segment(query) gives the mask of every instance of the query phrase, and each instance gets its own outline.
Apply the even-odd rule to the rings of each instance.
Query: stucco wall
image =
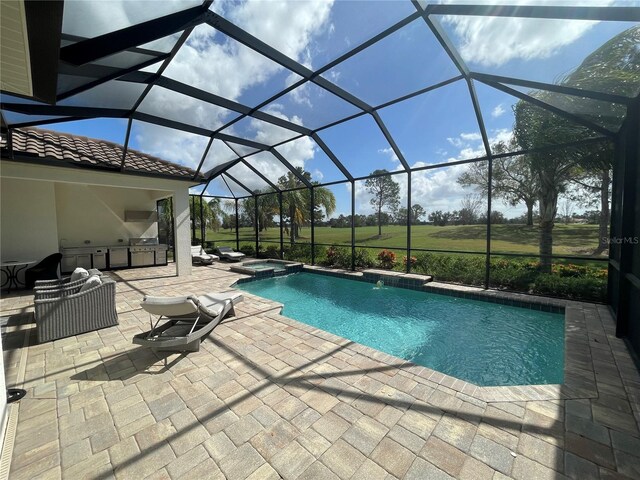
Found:
[[[181,239],[177,247],[177,271],[179,275],[191,275],[189,228],[188,190],[190,182],[106,172],[99,172],[87,169],[54,167],[11,161],[3,159],[0,174],[2,178],[2,241],[0,251],[1,259],[10,259],[22,252],[17,258],[36,256],[43,257],[60,249],[59,240],[64,239],[63,246],[75,246],[84,245],[84,240],[90,240],[92,245],[117,243],[117,239],[157,235],[157,225],[148,223],[124,222],[124,210],[156,210],[156,200],[170,196],[187,199],[174,206],[174,215],[181,220],[176,226],[176,237]]]
[[[0,249],[2,260],[39,260],[59,250],[54,186],[52,182],[2,178],[0,182]]]
[[[156,201],[164,194],[150,190],[140,190],[102,186],[56,183],[55,188],[58,234],[63,246],[81,246],[85,240],[89,240],[92,245],[112,245],[118,243],[118,239],[123,239],[126,243],[130,237],[158,237],[157,222],[125,222],[125,210],[156,210]]]

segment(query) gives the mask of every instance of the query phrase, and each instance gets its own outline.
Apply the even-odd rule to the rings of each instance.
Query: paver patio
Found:
[[[541,478],[640,478],[640,377],[623,341],[614,337],[614,324],[606,306],[568,302],[566,384],[561,387],[511,388],[478,388],[281,316],[279,304],[247,294],[233,316],[219,325],[194,354],[161,357],[131,343],[132,336],[148,328],[148,315],[138,307],[143,295],[185,295],[227,290],[242,275],[230,272],[225,264],[195,268],[192,278],[175,277],[172,267],[128,270],[107,273],[117,280],[118,326],[40,345],[36,344],[31,295],[17,292],[0,300],[1,316],[10,318],[4,337],[6,384],[26,387],[28,396],[10,408],[18,419],[10,473],[12,479],[53,478],[118,478],[339,479]]]

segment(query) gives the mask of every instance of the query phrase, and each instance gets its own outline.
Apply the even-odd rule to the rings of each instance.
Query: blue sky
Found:
[[[631,24],[618,23],[467,17],[442,17],[438,19],[472,70],[553,83],[579,65],[586,55]],[[325,1],[321,2],[215,1],[212,9],[310,69],[317,69],[415,11],[410,1]],[[325,72],[323,77],[373,106],[456,76],[458,72],[423,20],[418,19],[370,48]],[[466,82],[460,81],[378,111],[409,164],[418,166],[483,156],[484,150]],[[299,81],[300,77],[206,25],[197,27],[164,74],[168,77],[253,107],[261,103],[280,90]],[[371,116],[365,115],[318,133],[354,176],[363,176],[377,169],[397,170],[402,167]],[[357,108],[314,84],[307,83],[263,107],[262,111],[313,129],[358,112]],[[149,2],[67,2],[63,29],[70,33],[93,35],[118,28],[121,22],[146,20]],[[208,138],[134,121],[129,147],[192,167],[198,166]],[[219,128],[238,114],[155,86],[142,104],[140,111],[211,129]],[[413,200],[428,209],[458,209],[461,197],[468,193],[455,182],[465,167],[449,167],[438,172],[414,174]],[[488,135],[492,141],[509,139],[513,123],[512,107],[517,99],[484,85],[475,84]],[[302,138],[277,148],[294,166],[304,166],[317,181],[335,181],[344,177],[311,139]],[[127,121],[120,119],[100,119],[50,125],[44,127],[123,143]],[[112,81],[99,92],[64,101],[71,105],[98,105],[108,100],[123,108],[131,107],[141,86]],[[247,118],[226,129],[226,133],[272,145],[292,138],[295,134],[256,119]],[[247,157],[250,162],[274,181],[286,171],[270,153]],[[205,162],[205,171],[235,156],[223,143],[216,141]],[[332,188],[338,203],[337,213],[350,214],[350,191],[347,185]],[[252,188],[264,187],[265,183],[247,169],[239,167],[232,173]],[[361,188],[355,190],[363,213],[369,213],[367,193]],[[229,193],[221,182],[213,182],[208,191],[212,194]],[[175,37],[156,42],[156,47],[169,46]],[[514,216],[524,209],[502,207]],[[163,5],[163,9],[176,10],[176,6]],[[236,145],[243,155],[251,152]]]

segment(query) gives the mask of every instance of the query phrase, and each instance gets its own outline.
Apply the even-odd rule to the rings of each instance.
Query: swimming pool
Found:
[[[563,383],[564,357],[564,315],[535,310],[449,296],[390,287],[379,288],[369,283],[304,272],[236,285],[240,289],[284,304],[283,315],[373,348],[481,386],[549,384]]]

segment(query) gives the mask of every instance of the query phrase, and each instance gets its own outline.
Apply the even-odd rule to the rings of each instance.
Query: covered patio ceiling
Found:
[[[244,197],[266,189],[278,191],[277,178],[291,171],[303,185],[341,183],[365,178],[378,167],[403,173],[497,157],[494,142],[509,134],[497,118],[509,120],[514,102],[525,101],[589,130],[591,141],[613,140],[640,90],[637,79],[638,55],[618,68],[632,74],[599,85],[597,77],[573,82],[570,74],[589,54],[624,31],[637,41],[640,37],[640,8],[627,6],[586,6],[587,2],[531,2],[527,5],[485,5],[435,4],[424,2],[323,2],[263,3],[274,11],[268,20],[297,23],[301,15],[319,16],[314,23],[325,25],[320,30],[300,29],[301,38],[278,36],[274,26],[248,19],[245,2],[162,2],[149,9],[149,2],[123,2],[123,15],[112,14],[107,20],[103,2],[65,2],[59,56],[56,103],[50,104],[2,93],[3,131],[26,126],[90,123],[111,140],[120,135],[125,157],[127,149],[179,150],[172,160],[195,169],[194,179],[207,179],[196,191],[205,195]],[[500,51],[487,51],[486,35],[508,29],[547,30],[562,26],[563,32],[534,45],[517,36]],[[533,57],[547,68],[530,70],[512,67]],[[445,116],[460,129],[456,134],[438,126]],[[574,64],[559,63],[556,52],[565,47]],[[436,147],[436,137],[459,149],[453,154]],[[303,167],[311,173],[310,181],[295,167]],[[245,76],[240,85],[225,85],[225,75],[229,83]],[[373,157],[386,156],[388,167]],[[576,42],[586,32],[598,33]],[[32,51],[45,46],[31,43]],[[231,54],[240,61],[228,63]],[[206,72],[219,71],[215,78]]]

